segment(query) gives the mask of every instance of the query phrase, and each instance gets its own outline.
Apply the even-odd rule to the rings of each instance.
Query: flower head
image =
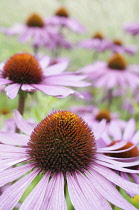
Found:
[[[117,39],[116,39],[112,41],[110,47],[109,46],[110,50],[114,53],[118,53],[121,54],[126,53],[130,55],[134,56],[137,51],[136,47],[134,46],[127,46],[123,44],[121,40]]]
[[[27,18],[24,24],[22,24],[16,23],[13,27],[9,28],[4,28],[4,27],[0,29],[1,32],[7,35],[19,35],[19,41],[23,43],[30,41],[31,41],[32,44],[34,48],[45,47],[47,47],[47,49],[55,49],[57,46],[57,40],[61,40],[62,38],[57,29],[57,28],[48,23],[47,20],[43,19],[39,14],[35,13],[33,13]]]
[[[84,25],[83,27],[77,20],[76,20],[70,17],[70,15],[68,11],[65,7],[59,7],[61,8],[57,9],[53,16],[47,19],[47,23],[48,23],[61,28],[62,27],[67,28],[78,33],[84,33],[85,31]]]
[[[115,54],[106,62],[98,61],[93,64],[92,64],[81,69],[80,72],[86,74],[96,87],[102,87],[106,89],[111,89],[115,88],[120,90],[121,94],[123,89],[124,90],[125,90],[130,87],[131,89],[135,89],[139,84],[139,79],[137,75],[133,70],[135,67],[135,69],[138,68],[134,65],[128,65],[127,62],[124,57],[120,54]]]
[[[15,112],[16,117],[15,118],[17,125],[25,134],[9,133],[0,132],[1,145],[0,149],[3,155],[1,158],[2,165],[0,175],[0,186],[18,179],[19,180],[15,182],[4,191],[0,198],[0,208],[8,210],[13,209],[26,189],[34,179],[36,177],[41,174],[37,184],[21,205],[19,209],[62,209],[67,210],[67,205],[65,200],[64,189],[68,188],[70,199],[75,209],[105,209],[105,210],[112,209],[108,201],[123,209],[136,210],[131,204],[126,201],[116,189],[113,183],[136,194],[139,194],[139,186],[136,184],[122,178],[110,169],[111,166],[117,167],[117,162],[112,165],[108,158],[106,160],[105,155],[99,155],[96,147],[95,140],[99,139],[104,129],[104,122],[100,123],[97,129],[92,132],[86,123],[79,117],[75,114],[69,111],[58,111],[49,115],[34,128],[29,125],[21,116],[18,112]],[[100,160],[104,157],[103,161]],[[107,166],[104,164],[110,164]]]
[[[72,81],[75,81],[75,87],[82,87],[87,86],[90,84],[82,80],[86,77],[82,75],[76,75],[76,73],[69,72],[63,73],[63,71],[67,68],[68,64],[68,60],[64,60],[57,64],[50,66],[49,67],[50,59],[50,58],[46,56],[41,59],[40,58],[40,62],[37,61],[35,57],[34,58],[31,54],[25,53],[20,53],[14,55],[5,62],[1,68],[0,81],[0,85],[8,85],[5,89],[7,93],[7,96],[11,98],[11,99],[15,98],[19,90],[30,92],[34,91],[39,90],[49,95],[59,97],[65,97],[71,94],[74,94],[80,96],[77,92],[73,90],[66,87],[61,87],[64,86],[73,86],[74,88],[74,82]]]
[[[103,52],[109,49],[109,48],[111,44],[111,42],[107,39],[104,37],[104,35],[99,32],[98,32],[94,34],[93,34],[91,38],[92,39],[89,39],[79,42],[77,45],[80,47],[88,49],[92,49],[98,52]]]

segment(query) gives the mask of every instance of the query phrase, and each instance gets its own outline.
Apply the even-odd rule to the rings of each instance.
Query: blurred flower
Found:
[[[78,33],[83,33],[85,32],[85,28],[76,20],[70,17],[69,13],[66,8],[62,7],[58,9],[55,13],[53,17],[47,18],[48,25],[49,24],[53,24],[51,25],[62,27],[62,28],[64,27],[69,29]]]
[[[101,88],[112,90],[110,89],[116,88],[120,90],[122,94],[122,90],[126,90],[127,88],[134,89],[139,85],[139,78],[137,74],[133,71],[131,69],[133,68],[134,70],[134,65],[127,65],[126,61],[122,55],[118,54],[114,54],[107,62],[98,61],[94,63],[79,70],[79,72],[81,72],[87,75],[88,75],[89,80],[91,80],[92,81],[94,86],[97,87],[103,87]]]
[[[125,167],[122,171],[119,169],[119,172],[122,177],[128,181],[132,179],[135,183],[139,184],[139,175],[138,177],[139,171],[139,150],[138,146],[139,142],[139,131],[135,132],[135,122],[132,118],[131,120],[129,120],[124,130],[123,134],[122,135],[122,131],[117,132],[117,127],[115,124],[115,128],[113,128],[115,132],[111,133],[111,135],[107,135],[106,132],[103,136],[103,145],[106,145],[100,150],[104,153],[109,157],[113,158],[113,160],[111,160],[111,164],[115,164],[118,160],[119,162],[118,164],[117,162],[117,167],[122,168],[120,167]],[[127,189],[128,194],[133,197],[134,197],[134,193],[130,193]],[[99,145],[101,148],[102,138]],[[116,172],[118,169],[118,168],[116,168]],[[112,168],[115,169],[115,167]],[[124,166],[123,164],[124,161]]]
[[[104,37],[101,33],[97,32],[97,33],[93,35],[91,39],[89,39],[82,41],[77,44],[78,47],[89,49],[92,49],[98,52],[103,52],[109,49],[111,45],[111,43],[108,39],[104,38]]]
[[[129,23],[124,25],[124,30],[132,35],[138,35],[139,33],[139,22],[135,22],[137,23]]]
[[[62,38],[58,31],[55,27],[50,24],[39,15],[35,13],[31,15],[30,15],[26,21],[26,23],[24,24],[20,24],[18,23],[14,25],[14,26],[10,28],[6,28],[2,27],[0,30],[3,33],[10,36],[13,35],[19,35],[19,41],[24,43],[28,41],[32,40],[32,43],[33,47],[37,49],[37,48],[46,46],[49,49],[53,49],[56,47],[56,43],[61,41]]]
[[[122,178],[109,168],[113,167],[119,169],[118,161],[111,165],[113,159],[97,152],[96,142],[101,136],[105,128],[104,122],[101,122],[97,128],[92,132],[86,123],[79,117],[73,113],[68,111],[59,111],[51,114],[39,123],[35,129],[28,125],[26,121],[22,119],[18,112],[15,112],[15,119],[17,126],[26,134],[11,134],[0,132],[0,138],[2,142],[0,148],[2,155],[1,160],[0,187],[17,179],[0,197],[0,208],[6,210],[13,209],[26,189],[34,179],[40,175],[37,184],[20,206],[20,210],[24,209],[28,210],[33,209],[67,209],[64,191],[67,186],[71,201],[75,209],[79,210],[80,209],[98,210],[103,209],[108,210],[112,209],[108,201],[122,209],[137,210],[131,204],[127,202],[117,190],[113,183],[135,194],[139,194],[139,185],[135,184]],[[126,165],[127,163],[120,161],[122,166]],[[124,167],[120,169],[124,171]],[[102,156],[104,159],[100,160]],[[10,167],[16,165],[16,167]]]
[[[71,107],[70,111],[71,110],[75,112],[75,113],[80,115],[88,124],[92,129],[96,127],[97,127],[101,120],[105,120],[106,122],[106,130],[109,135],[114,135],[115,132],[118,133],[122,131],[125,127],[126,126],[126,122],[123,120],[119,119],[119,117],[117,113],[111,113],[109,110],[105,109],[98,109],[97,107],[93,106],[89,105],[91,106],[85,106]]]
[[[48,95],[57,97],[61,98],[66,97],[71,94],[78,95],[76,96],[83,97],[79,93],[72,89],[63,86],[80,87],[85,87],[91,84],[82,80],[87,77],[83,75],[76,75],[76,73],[68,72],[63,72],[67,67],[69,62],[68,61],[64,61],[60,63],[50,66],[48,66],[50,62],[50,60],[48,56],[44,57],[38,62],[31,54],[25,53],[18,53],[20,54],[16,54],[9,58],[9,60],[4,63],[3,64],[3,69],[1,66],[0,75],[0,85],[8,85],[5,89],[8,97],[12,99],[15,98],[19,90],[30,92],[35,92],[33,91],[39,90],[44,93]]]
[[[117,53],[121,54],[126,53],[130,55],[134,56],[137,51],[137,48],[134,46],[124,46],[122,42],[119,40],[115,40],[111,43],[110,50],[112,50],[113,53]]]

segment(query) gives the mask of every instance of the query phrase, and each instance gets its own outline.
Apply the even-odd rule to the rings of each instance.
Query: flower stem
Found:
[[[19,91],[19,98],[18,105],[18,109],[17,109],[21,115],[23,115],[25,106],[26,93],[22,92],[24,91]],[[16,126],[16,133],[19,133],[19,130]]]

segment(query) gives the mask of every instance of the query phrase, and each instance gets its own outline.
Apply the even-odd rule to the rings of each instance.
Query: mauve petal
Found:
[[[68,67],[69,63],[68,61],[63,61],[63,62],[56,64],[46,68],[46,69],[43,73],[44,76],[49,76],[56,75],[62,72]]]
[[[116,124],[119,123],[112,120],[109,125],[108,127],[108,131],[111,136],[113,136],[115,140],[123,139],[122,138],[122,132],[120,127],[118,127],[120,126]]]
[[[10,99],[14,99],[16,97],[21,85],[22,84],[18,84],[17,83],[9,85],[5,88],[6,94]]]
[[[139,175],[135,174],[130,174],[132,178],[135,183],[139,184]]]
[[[5,144],[14,145],[18,145],[27,146],[29,137],[23,134],[13,133],[4,132],[0,132],[0,142]]]
[[[106,120],[101,120],[101,121],[95,128],[94,130],[93,128],[93,132],[96,140],[100,138],[105,130],[106,124]]]
[[[44,198],[45,192],[47,188],[48,183],[50,175],[49,174],[45,174],[44,176],[35,187],[27,197],[23,203],[21,205],[19,209],[22,210],[28,209],[32,210],[30,209],[37,210],[41,210],[41,206]]]
[[[112,150],[116,150],[121,148],[127,144],[127,141],[125,140],[118,142],[111,146],[107,147],[99,148],[98,151],[108,151],[112,152]],[[117,153],[117,151],[114,151],[114,153]]]
[[[70,198],[73,205],[76,210],[92,210],[92,204],[90,207],[90,204],[84,193],[80,188],[80,187],[78,183],[76,179],[75,181],[75,175],[71,176],[70,174],[67,174],[67,182]]]
[[[27,172],[31,170],[32,168],[33,167],[28,164],[25,164],[27,165],[23,165],[18,167],[8,169],[1,172],[0,173],[0,187],[19,178]]]
[[[31,92],[35,92],[37,90],[30,85],[28,84],[23,84],[21,87],[22,90],[24,91]]]
[[[132,139],[130,140],[134,145],[135,143],[135,145],[139,143],[139,131],[137,131],[134,135]]]
[[[50,57],[48,56],[43,56],[39,61],[40,67],[41,65],[42,70],[48,66],[50,62]]]
[[[25,148],[17,147],[6,145],[0,144],[0,152],[1,150],[0,154],[0,158],[4,159],[5,158],[21,158],[26,157],[26,150]]]
[[[0,85],[4,85],[13,83],[13,81],[7,79],[1,78],[0,79]]]
[[[0,172],[12,166],[13,166],[18,163],[21,163],[28,160],[25,158],[17,158],[19,159],[14,158],[12,159],[8,159],[0,160],[0,166],[1,164],[0,171]]]
[[[83,77],[75,75],[57,75],[53,77],[49,77],[45,79],[44,80],[43,84],[44,82],[48,85],[55,85],[68,86],[79,87],[83,87],[90,86],[91,84],[91,83],[84,81],[80,81],[80,79],[84,77],[83,75]]]
[[[95,184],[96,190],[98,190],[98,191],[103,197],[116,206],[125,210],[135,210],[137,209],[132,206],[134,205],[132,205],[126,201],[127,200],[123,198],[123,197],[118,191],[112,183],[105,178],[105,176],[101,175],[94,170],[91,170],[89,174],[88,171],[86,174],[89,179],[93,184],[97,182],[97,184]]]
[[[128,175],[126,174],[128,173],[122,172],[120,174],[121,177],[129,181],[130,181],[130,179]],[[126,192],[130,197],[134,197],[134,194],[126,191]]]
[[[16,110],[14,111],[15,117],[15,121],[18,128],[23,132],[28,135],[30,135],[32,133],[33,129],[33,127],[23,119],[20,113]]]
[[[123,139],[125,139],[130,140],[132,137],[135,131],[135,121],[136,120],[132,119],[128,122],[123,135]]]
[[[98,165],[96,165],[96,162],[93,166],[94,171],[95,170],[102,175],[115,184],[127,191],[135,194],[139,195],[139,185],[128,181],[123,179],[113,171],[105,167]]]
[[[76,91],[69,88],[57,86],[50,86],[42,84],[33,84],[32,86],[46,94],[49,95],[57,97],[62,98],[66,97],[72,94],[76,94],[77,93]]]
[[[136,170],[126,168],[119,166],[118,167],[117,161],[115,165],[112,164],[104,161],[96,160],[95,159],[95,163],[96,163],[104,167],[111,168],[109,169],[114,169],[115,171],[119,171],[129,173],[136,173],[134,174],[139,173],[139,170],[134,169]],[[131,165],[133,165],[132,163]],[[136,163],[135,164],[136,166]]]
[[[97,188],[97,184],[96,180],[93,184],[93,182],[91,182],[91,180],[86,177],[86,173],[85,175],[79,173],[75,175],[77,176],[76,177],[79,185],[82,191],[83,191],[87,198],[88,202],[92,205],[92,209],[98,210],[103,209],[108,210],[112,210],[111,206],[109,204],[103,196],[98,192]],[[93,200],[92,198],[93,196]]]
[[[58,182],[57,175],[55,175],[51,178],[46,191],[45,194],[45,198],[44,196],[43,202],[41,208],[41,210],[46,210],[46,209],[50,210],[51,209],[56,209],[52,207],[55,205],[54,204],[55,201],[56,203],[55,196],[56,196],[55,193],[60,193],[62,192],[57,192],[56,186]],[[64,190],[63,188],[63,192],[64,194]],[[62,208],[63,210],[63,207]]]
[[[1,195],[0,200],[0,209],[8,210],[12,210],[15,206],[19,200],[26,189],[35,177],[36,176],[38,172],[36,171],[34,171],[32,172],[16,182],[5,190],[3,194]]]
[[[75,20],[71,18],[67,18],[66,21],[66,26],[70,29],[78,33],[85,33],[86,30],[85,29],[80,23]]]
[[[64,194],[64,178],[62,174],[60,173],[54,176],[56,176],[56,181],[53,191],[53,195],[54,193],[53,197],[54,201],[53,199],[53,209],[60,210],[67,210],[67,207]]]

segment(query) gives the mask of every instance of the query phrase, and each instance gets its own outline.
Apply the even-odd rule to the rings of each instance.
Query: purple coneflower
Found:
[[[72,89],[63,86],[82,87],[87,86],[90,84],[81,80],[85,78],[84,75],[76,75],[76,73],[69,72],[63,73],[63,71],[67,68],[68,64],[68,61],[64,61],[60,63],[47,67],[48,66],[50,61],[48,57],[44,57],[39,63],[31,54],[25,53],[18,53],[20,54],[16,54],[11,57],[3,64],[3,68],[1,68],[0,75],[0,85],[8,85],[5,89],[7,93],[7,96],[12,99],[16,97],[16,96],[19,91],[20,90],[29,92],[39,90],[44,93],[51,96],[59,97],[61,98],[66,97],[71,94],[74,94],[78,96],[82,96],[79,93]]]
[[[39,14],[35,13],[32,13],[27,19],[25,24],[16,24],[12,27],[8,29],[9,28],[1,28],[1,32],[2,32],[7,35],[19,35],[19,41],[24,42],[22,43],[32,40],[32,44],[34,48],[34,51],[37,51],[39,47],[46,46],[48,47],[46,48],[52,49],[56,47],[56,42],[60,39],[61,39],[57,30],[56,27],[52,26],[51,24],[47,23],[47,20],[44,20]]]
[[[98,109],[97,107],[93,106],[79,106],[77,107],[71,107],[71,110],[80,115],[88,124],[92,129],[96,127],[97,127],[100,122],[100,121],[105,120],[106,122],[106,130],[109,135],[121,132],[125,128],[126,124],[127,123],[123,120],[119,119],[119,117],[117,113],[111,113],[109,110],[105,109]]]
[[[54,16],[47,19],[47,21],[48,23],[53,25],[55,26],[67,28],[78,33],[83,33],[85,32],[85,28],[76,20],[70,17],[68,10],[64,7],[59,8],[57,11],[56,11]]]
[[[115,54],[106,62],[98,61],[93,64],[92,64],[81,69],[80,72],[82,72],[87,75],[88,75],[89,79],[93,81],[93,85],[96,87],[101,87],[106,89],[110,89],[117,88],[121,91],[127,89],[127,88],[134,89],[139,85],[139,80],[138,75],[134,72],[130,70],[135,67],[136,68],[134,65],[127,65],[127,63],[123,56],[119,54]]]
[[[121,132],[116,132],[116,125],[115,128],[115,133],[111,133],[111,137],[105,133],[105,138],[101,139],[101,144],[103,141],[103,147],[102,149],[103,153],[107,154],[108,157],[106,157],[107,160],[107,158],[111,157],[111,163],[112,165],[119,161],[119,163],[117,163],[117,167],[125,167],[125,169],[123,171],[119,170],[119,172],[122,177],[127,180],[131,180],[132,179],[135,183],[139,184],[139,175],[138,177],[139,171],[139,150],[138,146],[139,140],[139,131],[135,132],[135,122],[132,118],[131,120],[129,120],[125,128],[123,134],[121,130]],[[127,189],[127,191],[130,196],[134,196],[134,194],[130,193]],[[106,166],[110,164],[108,163],[107,163]],[[115,169],[115,168],[113,166],[113,169]],[[116,170],[118,170],[117,168],[116,167]],[[124,161],[124,165],[123,164]]]
[[[113,53],[117,53],[121,54],[126,53],[130,55],[134,56],[137,51],[137,48],[134,46],[127,46],[123,45],[122,41],[117,39],[115,40],[111,43],[110,49]]]
[[[78,44],[79,47],[94,50],[97,52],[103,52],[109,49],[111,45],[111,42],[107,39],[99,32],[98,32],[94,34],[91,39],[86,40],[82,41],[79,43]]]
[[[117,185],[130,192],[135,194],[139,194],[139,185],[126,180],[122,178],[108,167],[111,165],[119,170],[118,162],[115,160],[115,164],[111,164],[112,158],[100,160],[101,157],[105,157],[105,155],[97,153],[96,143],[104,129],[104,124],[102,121],[93,133],[86,123],[80,117],[69,111],[59,111],[51,114],[39,123],[34,129],[16,112],[16,118],[15,118],[17,125],[25,134],[9,133],[0,132],[0,140],[2,144],[0,146],[1,153],[0,186],[16,180],[0,197],[0,209],[12,210],[18,202],[26,189],[34,179],[39,175],[39,180],[37,184],[21,205],[19,209],[27,209],[25,210],[35,209],[39,210],[48,209],[66,210],[67,206],[65,196],[68,188],[69,195],[74,208],[77,210],[83,209],[84,210],[101,210],[99,209],[113,210],[108,202],[108,201],[121,208],[127,210],[135,210],[136,208],[126,201],[118,191],[113,184]],[[121,162],[122,166],[126,165],[128,163]],[[121,166],[121,171],[124,170]]]

